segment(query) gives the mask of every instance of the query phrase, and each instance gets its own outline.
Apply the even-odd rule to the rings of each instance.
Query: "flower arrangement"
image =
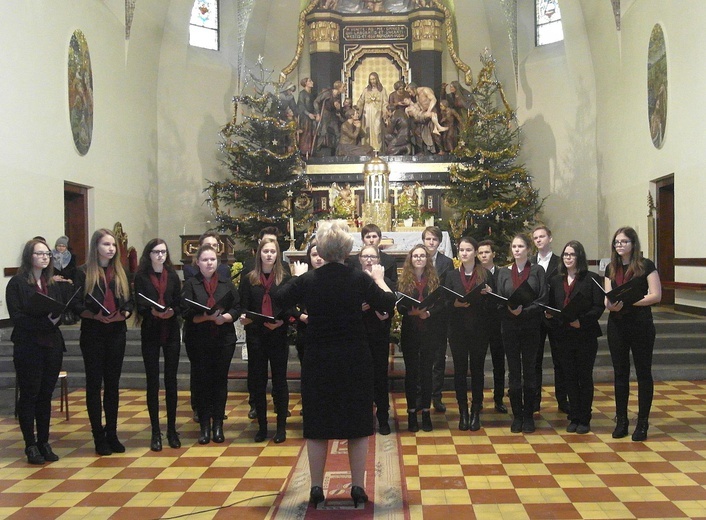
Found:
[[[419,208],[414,202],[406,193],[402,193],[399,198],[397,204],[396,211],[397,209],[397,217],[400,219],[407,219],[411,218],[416,220],[420,217]]]

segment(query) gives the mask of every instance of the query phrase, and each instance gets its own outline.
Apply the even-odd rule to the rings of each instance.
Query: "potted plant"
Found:
[[[406,193],[402,193],[398,200],[397,207],[397,218],[403,220],[405,227],[411,227],[415,219],[419,218],[419,208],[414,202]]]
[[[424,221],[426,226],[433,226],[435,221],[435,217],[437,216],[438,212],[435,208],[423,207],[421,210],[421,217]]]

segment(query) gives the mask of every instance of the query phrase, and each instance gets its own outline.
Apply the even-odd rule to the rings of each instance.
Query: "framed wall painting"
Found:
[[[667,112],[667,94],[668,84],[666,46],[664,36],[661,26],[657,23],[652,30],[649,43],[647,75],[648,109],[648,119],[651,139],[655,147],[660,150],[663,146],[666,128]]]
[[[86,155],[91,145],[93,128],[93,85],[90,55],[85,36],[80,30],[75,30],[71,37],[68,52],[68,96],[70,123],[73,139],[76,149],[81,156]]]

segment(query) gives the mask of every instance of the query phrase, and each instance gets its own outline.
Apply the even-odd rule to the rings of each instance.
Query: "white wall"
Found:
[[[130,45],[126,47],[124,36],[124,12],[115,9],[115,3],[42,0],[26,0],[11,18],[5,17],[0,34],[0,43],[5,50],[0,56],[0,91],[0,112],[4,116],[0,129],[0,170],[4,179],[0,200],[3,247],[0,251],[0,264],[4,267],[18,266],[22,244],[37,233],[52,242],[64,232],[63,182],[68,181],[92,187],[89,228],[110,227],[120,220],[132,241],[142,244],[156,212],[156,201],[148,197],[156,169],[156,61],[163,17],[158,6],[138,2]],[[94,89],[94,116],[93,141],[87,154],[81,158],[75,149],[69,124],[67,75],[68,47],[71,36],[75,29],[81,29],[86,37],[92,62]],[[4,291],[8,278],[0,280],[0,299],[4,300]],[[8,317],[4,302],[0,309],[0,318]]]

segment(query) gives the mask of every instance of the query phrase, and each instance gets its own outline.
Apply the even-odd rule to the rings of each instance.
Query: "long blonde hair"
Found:
[[[435,290],[439,285],[439,278],[435,268],[434,268],[431,256],[427,248],[422,244],[418,244],[410,250],[405,260],[399,282],[398,287],[400,291],[408,295],[416,289],[416,279],[412,262],[412,257],[414,252],[421,249],[426,253],[427,259],[423,274],[423,277],[427,279],[427,286],[429,293]]]
[[[86,295],[93,292],[94,288],[102,282],[104,286],[106,285],[105,272],[101,267],[98,260],[98,245],[102,239],[107,235],[112,237],[116,242],[116,252],[109,264],[114,268],[115,294],[116,298],[128,299],[130,295],[130,289],[127,277],[123,267],[120,261],[120,251],[114,233],[106,228],[102,228],[95,231],[91,237],[87,261],[85,265],[86,275],[86,283],[84,289],[84,294]]]

